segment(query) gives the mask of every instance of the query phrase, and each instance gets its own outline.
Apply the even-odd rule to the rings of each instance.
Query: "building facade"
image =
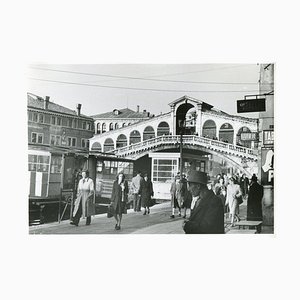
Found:
[[[50,101],[49,97],[43,98],[28,92],[27,97],[28,131],[28,168],[30,179],[29,197],[40,197],[45,198],[50,197],[54,197],[60,194],[60,188],[65,185],[71,187],[71,183],[74,169],[83,167],[86,161],[85,157],[88,153],[89,149],[89,139],[93,136],[94,130],[94,123],[92,118],[81,114],[81,104],[78,104],[76,110],[72,110]],[[69,163],[72,155],[77,157],[76,162]],[[69,165],[71,167],[63,168],[64,164]]]
[[[95,134],[101,134],[110,131],[114,130],[134,124],[138,122],[152,118],[154,115],[144,110],[140,112],[139,104],[136,111],[134,111],[128,108],[120,109],[114,109],[113,111],[99,114],[91,116],[94,120],[95,126]]]

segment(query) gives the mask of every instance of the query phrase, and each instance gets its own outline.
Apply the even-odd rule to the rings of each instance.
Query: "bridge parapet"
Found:
[[[256,150],[235,145],[202,137],[188,135],[182,137],[183,145],[187,145],[198,146],[214,151],[219,152],[229,155],[243,157],[256,161],[258,154]],[[110,151],[119,156],[131,156],[137,153],[151,151],[166,145],[180,145],[180,135],[174,135],[172,136],[162,136],[151,139],[145,141],[120,148]]]

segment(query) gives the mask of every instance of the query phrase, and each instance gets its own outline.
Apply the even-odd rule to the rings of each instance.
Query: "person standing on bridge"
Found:
[[[207,186],[208,182],[207,173],[193,170],[190,174],[188,178],[188,188],[192,196],[196,201],[189,220],[185,220],[183,223],[183,230],[188,234],[224,234],[224,212],[222,203],[220,199],[216,196],[212,190],[209,190]]]
[[[141,171],[138,171],[136,176],[132,178],[131,186],[133,197],[133,207],[134,211],[141,211],[141,204],[140,189],[143,179],[141,175]]]
[[[128,199],[128,184],[126,180],[125,182],[125,176],[121,171],[117,176],[116,180],[114,181],[113,186],[111,198],[111,204],[110,204],[113,208],[114,213],[114,217],[116,221],[115,230],[120,230],[121,226],[122,214],[126,214],[127,212],[127,207],[126,207]]]
[[[71,223],[69,224],[73,225],[78,226],[81,216],[86,219],[86,225],[90,225],[91,221],[91,216],[96,214],[95,213],[94,184],[93,180],[89,177],[89,171],[82,171],[82,178],[79,180],[78,187],[77,199],[75,200],[73,214],[73,219]]]

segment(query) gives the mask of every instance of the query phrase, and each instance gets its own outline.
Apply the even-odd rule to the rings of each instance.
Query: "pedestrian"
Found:
[[[261,221],[262,219],[262,205],[263,191],[263,187],[257,182],[257,178],[254,174],[251,179],[251,184],[249,190],[247,205],[247,220],[252,221]]]
[[[181,181],[180,180],[180,175],[177,174],[175,177],[175,180],[172,182],[170,190],[171,196],[171,203],[172,213],[170,217],[170,218],[174,218],[175,216],[175,209],[178,208],[178,216],[181,217],[181,208],[183,204],[184,196],[185,192],[184,187]]]
[[[141,204],[140,189],[141,183],[143,179],[141,175],[141,171],[138,171],[136,176],[132,178],[131,186],[133,197],[133,208],[135,212],[137,212],[141,211]]]
[[[189,191],[188,192],[187,181],[185,174],[183,174],[182,177],[182,182],[184,194],[183,200],[183,204],[182,206],[184,209],[183,218],[186,218],[188,209],[190,211],[189,215],[191,215],[191,207],[192,197]]]
[[[240,179],[240,185],[243,197],[246,199],[247,195],[248,195],[249,185],[249,180],[246,176],[246,174],[243,174],[241,178]]]
[[[86,218],[86,225],[90,225],[91,223],[91,216],[96,214],[95,213],[95,199],[94,184],[93,180],[89,177],[89,171],[86,170],[81,172],[81,174],[82,178],[79,180],[77,193],[77,197],[74,204],[73,217],[73,219],[70,224],[77,226],[78,226],[81,217]]]
[[[224,212],[225,214],[225,210],[226,194],[226,187],[224,183],[224,179],[225,178],[221,177],[219,178],[219,182],[215,184],[214,189],[215,194],[221,199],[224,208]]]
[[[116,221],[115,230],[120,230],[121,226],[122,214],[127,214],[127,210],[128,192],[129,191],[128,187],[128,183],[125,179],[125,176],[121,171],[117,176],[115,181],[114,181],[112,190],[111,201],[110,205],[113,207],[114,217]]]
[[[198,171],[191,171],[188,180],[188,188],[193,198],[196,199],[194,208],[190,217],[189,220],[185,220],[183,223],[183,230],[188,234],[224,234],[224,217],[223,206],[220,199],[215,195],[213,191],[208,189],[207,184],[208,184],[207,173]]]
[[[153,195],[153,185],[150,179],[149,178],[147,173],[144,174],[144,179],[141,183],[140,191],[141,195],[141,204],[143,208],[144,206],[144,214],[142,215],[150,214],[151,198]]]
[[[242,196],[242,192],[240,187],[237,183],[237,181],[235,177],[230,177],[229,179],[229,183],[227,187],[227,192],[226,201],[225,205],[228,205],[229,209],[230,216],[231,222],[231,226],[234,226],[234,222],[235,218],[239,221],[240,219],[238,213],[239,215],[239,200]]]

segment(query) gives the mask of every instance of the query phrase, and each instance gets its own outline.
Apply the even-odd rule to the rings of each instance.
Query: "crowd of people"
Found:
[[[236,222],[240,220],[239,213],[239,206],[243,201],[247,201],[247,220],[262,220],[262,208],[263,188],[258,182],[255,173],[249,181],[245,174],[230,176],[223,174],[218,174],[214,182],[209,185],[209,176],[203,172],[191,170],[187,178],[185,174],[178,172],[170,187],[171,211],[170,218],[175,218],[176,210],[178,217],[184,217],[183,230],[187,233],[224,233],[224,217],[228,216],[230,222],[230,226],[234,226]],[[153,185],[147,173],[142,174],[139,170],[129,186],[124,173],[120,172],[113,183],[111,198],[110,208],[116,221],[115,230],[121,230],[122,215],[127,213],[128,203],[128,195],[131,195],[134,212],[140,212],[144,209],[143,215],[150,214],[150,208],[153,204]],[[94,197],[94,184],[87,171],[82,171],[82,178],[78,181],[77,197],[75,202],[71,224],[77,226],[81,217],[86,218],[86,225],[91,225],[91,216],[95,214]]]

